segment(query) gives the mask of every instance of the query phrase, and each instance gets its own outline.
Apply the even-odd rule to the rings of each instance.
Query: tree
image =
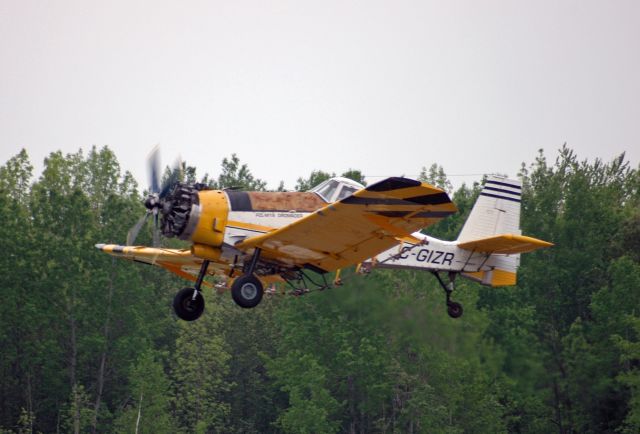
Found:
[[[297,350],[288,354],[276,364],[271,364],[271,372],[278,380],[276,384],[280,385],[282,391],[286,392],[289,397],[289,407],[278,416],[277,424],[287,433],[311,434],[316,433],[334,433],[338,431],[339,424],[333,417],[339,405],[326,388],[327,378],[327,371],[311,355],[302,353]]]
[[[227,417],[229,412],[229,405],[221,399],[229,389],[229,384],[225,381],[228,370],[229,355],[225,348],[225,343],[221,334],[221,320],[218,307],[214,303],[210,303],[199,321],[191,322],[181,321],[177,324],[179,328],[171,375],[174,382],[176,415],[179,427],[187,432],[226,432]]]
[[[34,250],[36,239],[29,216],[29,200],[32,169],[26,150],[22,150],[19,154],[13,157],[0,168],[0,237],[5,254],[0,256],[0,286],[2,290],[2,303],[0,303],[0,347],[2,351],[0,364],[0,426],[10,426],[16,421],[23,410],[27,412],[30,418],[34,419],[41,375],[51,365],[42,359],[43,364],[39,365],[41,351],[47,346],[37,338],[45,340],[40,331],[44,329],[42,315],[37,315],[38,301],[32,296],[33,286],[31,269],[36,257]]]
[[[630,329],[629,337],[625,338],[619,335],[612,335],[613,341],[617,347],[621,352],[620,360],[623,365],[623,371],[617,376],[618,381],[629,389],[631,393],[629,401],[629,411],[625,419],[621,432],[628,433],[634,433],[640,431],[640,368],[637,367],[640,363],[640,317],[636,316],[627,316],[625,319]]]
[[[468,313],[466,325],[451,320],[442,309],[442,292],[437,285],[421,273],[377,271],[365,279],[345,273],[343,286],[326,292],[310,294],[300,299],[285,300],[276,315],[278,337],[275,356],[269,359],[268,372],[287,394],[289,401],[283,412],[279,423],[298,423],[288,428],[294,433],[312,429],[300,407],[307,406],[313,409],[312,413],[330,429],[333,421],[339,421],[339,432],[427,432],[443,419],[454,429],[474,431],[500,431],[503,425],[500,419],[502,407],[497,403],[497,395],[490,385],[493,377],[485,374],[480,358],[491,359],[491,349],[480,351],[482,331],[488,321],[480,314]],[[460,299],[466,303],[473,292],[461,285]],[[313,372],[295,373],[301,359]],[[433,413],[425,414],[425,408],[443,410],[440,417]],[[465,371],[469,374],[458,380],[460,373]],[[431,298],[437,299],[440,303],[428,302]],[[306,385],[315,387],[315,395]],[[478,416],[471,418],[464,417],[472,413]],[[450,386],[458,381],[458,389]],[[451,400],[443,409],[444,400]]]
[[[259,306],[253,309],[242,309],[237,307],[227,294],[222,294],[223,300],[216,300],[221,306],[220,313],[224,338],[227,344],[231,362],[226,380],[230,387],[223,400],[229,404],[229,424],[228,431],[246,434],[253,433],[260,434],[274,431],[274,423],[286,399],[268,375],[265,359],[273,357],[278,339],[274,315],[280,308],[281,297],[265,297]]]
[[[130,382],[132,395],[124,410],[115,423],[119,432],[153,433],[174,433],[175,429],[171,415],[171,384],[164,371],[163,360],[165,356],[153,350],[149,349],[140,355],[130,373]]]
[[[609,431],[620,425],[626,398],[616,388],[614,382],[616,368],[612,361],[607,320],[595,313],[603,303],[597,294],[611,282],[615,255],[621,252],[618,233],[628,215],[626,204],[632,203],[634,191],[630,183],[636,176],[621,156],[606,164],[601,161],[579,161],[572,150],[563,145],[554,164],[550,165],[541,151],[532,167],[521,170],[523,182],[523,232],[556,243],[552,249],[532,253],[523,258],[516,288],[481,291],[481,305],[489,312],[492,323],[488,330],[489,336],[505,349],[504,369],[512,379],[528,379],[517,383],[510,393],[513,397],[535,396],[537,403],[530,408],[541,408],[536,417],[524,406],[510,409],[514,415],[531,424],[552,423],[560,433],[587,430]],[[532,377],[513,368],[531,365],[531,372],[539,372]],[[512,319],[524,318],[515,331]]]
[[[171,338],[171,333],[163,328],[161,300],[147,282],[160,281],[155,274],[126,263],[117,265],[111,258],[97,252],[92,245],[97,242],[123,242],[125,232],[142,210],[132,177],[127,173],[121,175],[114,154],[106,148],[100,150],[93,148],[86,157],[81,151],[75,154],[52,153],[47,159],[42,177],[31,187],[27,176],[30,165],[24,152],[0,170],[0,181],[8,188],[0,190],[0,214],[4,219],[0,235],[15,252],[0,264],[7,272],[2,274],[4,310],[0,322],[0,337],[3,349],[0,399],[3,403],[0,424],[7,425],[17,419],[21,406],[33,415],[35,429],[50,432],[58,430],[70,411],[68,429],[76,432],[86,425],[86,415],[89,410],[89,431],[104,431],[111,425],[112,415],[126,383],[127,368],[140,350],[146,349],[139,342],[153,342],[159,335]],[[25,174],[21,180],[14,174]]]
[[[95,250],[95,242],[120,243],[144,209],[132,175],[121,171],[115,155],[107,147],[67,154],[55,151],[47,157],[42,175],[34,182],[26,150],[0,166],[0,236],[5,254],[0,257],[0,349],[0,432],[227,432],[231,433],[294,432],[561,432],[637,432],[640,427],[639,320],[640,289],[639,241],[640,173],[622,155],[608,162],[581,160],[565,145],[552,162],[541,151],[532,165],[523,165],[522,232],[556,243],[555,247],[523,256],[516,287],[490,288],[458,279],[455,298],[465,304],[465,317],[454,321],[445,314],[442,290],[426,272],[375,270],[363,277],[343,269],[343,286],[310,293],[302,297],[266,297],[257,309],[241,310],[226,296],[208,295],[205,315],[193,324],[175,320],[169,302],[182,281],[161,270],[114,259]],[[461,187],[451,194],[460,212],[427,229],[430,234],[455,240],[479,192],[480,184]],[[223,161],[223,172],[212,184],[257,189],[265,187],[235,155]],[[440,166],[424,170],[424,179],[445,188],[448,181]],[[332,174],[316,170],[295,187],[302,191]],[[181,177],[190,183],[199,179],[195,168],[184,165]],[[363,182],[362,172],[351,169],[342,175]],[[141,232],[139,242],[150,244],[151,230]]]
[[[90,429],[93,410],[92,412],[89,396],[82,385],[75,385],[72,389],[67,408],[62,421],[63,427],[66,432],[86,432]]]
[[[438,163],[433,163],[428,170],[423,166],[419,175],[418,180],[428,183],[440,188],[445,191],[449,193],[453,192],[453,187],[451,183],[448,179],[446,175],[442,166],[437,164]]]
[[[335,177],[335,173],[330,173],[319,170],[313,170],[307,179],[300,177],[297,179],[297,183],[295,187],[295,191],[307,191],[318,185],[328,179]]]
[[[367,184],[365,177],[361,171],[356,169],[350,169],[340,175],[343,177],[348,178],[360,183],[361,184],[366,186]]]
[[[257,191],[264,191],[266,187],[266,182],[254,177],[246,164],[241,164],[239,159],[235,153],[233,153],[230,159],[224,158],[222,162],[222,171],[217,180],[216,187],[221,189],[226,188],[237,188],[242,190]]]

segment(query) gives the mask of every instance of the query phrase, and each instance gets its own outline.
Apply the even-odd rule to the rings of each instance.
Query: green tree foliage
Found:
[[[191,323],[182,321],[178,323],[178,333],[172,369],[172,377],[174,382],[176,415],[179,427],[185,432],[226,432],[225,422],[229,412],[229,404],[222,401],[222,395],[230,389],[226,377],[228,370],[229,354],[225,351],[219,309],[215,304],[209,303],[206,311],[199,320]]]
[[[301,177],[297,179],[297,183],[295,187],[295,191],[307,191],[318,185],[328,179],[335,176],[335,173],[330,173],[319,170],[315,170],[306,178]]]
[[[59,430],[64,424],[72,433],[85,429],[89,410],[89,431],[104,431],[126,388],[126,372],[131,361],[135,360],[140,340],[172,336],[162,326],[164,316],[155,290],[148,285],[156,275],[127,264],[119,264],[104,255],[97,255],[93,245],[97,241],[122,242],[127,228],[143,210],[132,177],[127,173],[122,175],[114,155],[107,149],[93,148],[86,157],[82,152],[65,156],[58,152],[47,157],[42,177],[32,186],[28,178],[30,171],[26,153],[22,152],[2,168],[0,177],[7,190],[3,188],[1,213],[6,215],[2,242],[13,243],[10,259],[2,264],[8,272],[2,272],[3,312],[0,326],[6,375],[2,374],[3,387],[2,426],[12,426],[21,407],[33,412],[35,429],[47,432]]]
[[[28,154],[23,150],[0,167],[0,231],[4,255],[0,256],[0,433],[39,432],[376,433],[540,433],[631,433],[640,430],[640,174],[621,155],[609,162],[581,160],[565,145],[552,162],[541,151],[532,164],[523,164],[520,175],[523,182],[522,233],[555,242],[554,248],[523,255],[516,287],[486,288],[460,278],[453,298],[465,305],[465,315],[457,321],[446,316],[442,291],[428,273],[376,270],[365,277],[344,269],[342,286],[300,297],[266,296],[259,307],[248,311],[235,306],[228,295],[208,293],[205,315],[194,323],[179,322],[171,313],[170,300],[184,282],[157,268],[116,260],[93,249],[96,242],[123,243],[128,229],[144,212],[141,195],[130,173],[121,171],[116,157],[107,147],[69,154],[50,153],[40,177],[34,181]],[[429,235],[455,240],[478,195],[481,185],[463,186],[453,192],[442,167],[435,164],[422,170],[421,179],[449,191],[460,212],[425,230]],[[183,163],[181,179],[217,187],[262,190],[266,187],[235,154],[223,160],[219,176],[199,178],[195,168]],[[335,174],[314,170],[307,178],[299,178],[295,190],[306,191]],[[138,236],[140,244],[151,244],[150,224]],[[361,172],[352,168],[341,175],[365,183]]]
[[[175,429],[171,415],[171,383],[165,372],[163,355],[149,348],[139,356],[131,371],[129,378],[130,389],[132,394],[115,423],[116,431],[120,432],[157,433],[174,433]]]
[[[377,277],[363,282],[355,276],[345,276],[346,285],[330,291],[309,295],[300,300],[287,300],[277,314],[280,338],[277,343],[276,357],[269,360],[269,373],[289,396],[289,404],[278,421],[286,432],[314,432],[320,420],[329,433],[337,426],[339,432],[434,432],[436,426],[442,432],[500,432],[503,426],[500,417],[501,407],[490,385],[493,375],[484,373],[480,356],[490,356],[489,345],[482,340],[481,331],[487,321],[479,314],[470,313],[471,328],[453,322],[442,310],[442,293],[426,276],[415,273],[404,273],[400,276],[382,271]],[[300,359],[313,368],[298,372]],[[439,303],[426,301],[430,298],[438,299]]]
[[[440,188],[449,193],[453,192],[453,187],[451,183],[448,179],[444,170],[442,166],[437,164],[438,163],[433,163],[428,169],[423,166],[419,175],[418,180],[428,183],[432,185]]]
[[[326,386],[327,380],[327,370],[319,365],[312,355],[303,353],[299,351],[293,351],[277,363],[272,363],[270,369],[272,375],[279,379],[276,383],[289,397],[289,407],[281,413],[277,420],[277,424],[287,433],[302,433],[309,434],[318,432],[329,433],[337,432],[338,422],[332,418],[339,408],[339,404],[332,396]]]
[[[2,288],[2,303],[0,303],[0,346],[2,353],[0,360],[0,388],[3,392],[0,403],[0,426],[12,426],[17,420],[23,410],[32,415],[36,399],[33,394],[39,389],[34,385],[44,380],[43,376],[49,370],[58,371],[58,367],[47,363],[41,355],[44,346],[38,340],[40,331],[44,328],[47,321],[41,317],[37,322],[24,322],[25,318],[36,318],[39,305],[24,289],[32,289],[31,264],[37,257],[34,251],[35,239],[29,214],[29,195],[32,171],[26,151],[23,150],[0,168],[0,239],[2,243],[4,254],[0,256],[0,288]]]
[[[254,177],[251,173],[247,165],[240,163],[239,157],[234,153],[229,159],[224,158],[222,162],[222,170],[214,186],[217,188],[234,188],[252,191],[262,191],[266,189],[266,182]]]
[[[367,184],[364,174],[359,170],[355,169],[350,169],[340,175],[343,177],[348,178],[360,183],[361,184],[366,186]]]
[[[612,335],[613,340],[620,352],[620,361],[624,368],[617,378],[620,383],[629,389],[631,395],[628,403],[629,411],[624,421],[622,432],[627,433],[632,433],[640,431],[640,323],[640,319],[636,316],[626,316],[625,318],[628,328],[625,332],[625,337],[618,335]]]
[[[63,414],[62,425],[63,431],[68,432],[88,432],[90,428],[93,413],[90,402],[90,398],[83,385],[74,385],[69,398],[69,404],[67,405]]]
[[[554,428],[560,432],[613,432],[625,418],[627,397],[616,381],[619,356],[611,345],[611,335],[619,329],[620,310],[625,311],[638,296],[638,281],[628,280],[623,284],[618,283],[633,270],[628,259],[618,263],[620,253],[620,231],[630,227],[624,223],[637,211],[628,208],[637,204],[637,174],[621,156],[608,163],[579,161],[574,152],[565,146],[560,151],[555,163],[550,165],[542,152],[531,166],[523,169],[523,232],[555,242],[555,248],[530,254],[523,258],[518,287],[482,291],[481,304],[489,312],[492,323],[488,332],[490,337],[501,344],[506,351],[504,369],[511,379],[529,378],[526,382],[513,383],[512,395],[533,397],[535,404],[528,407],[522,401],[510,410],[516,419],[548,421],[547,429]],[[524,319],[516,329],[509,320]],[[520,370],[529,364],[532,376]],[[532,414],[528,408],[543,409],[542,413]],[[517,423],[513,428],[524,429]]]
[[[259,306],[250,310],[242,309],[236,306],[227,294],[222,294],[215,302],[221,304],[220,312],[225,339],[230,356],[229,370],[227,380],[230,389],[224,394],[224,400],[229,403],[230,410],[228,419],[232,422],[227,428],[227,432],[248,433],[266,433],[274,431],[273,423],[277,416],[277,408],[282,407],[286,398],[267,374],[265,359],[273,355],[275,346],[279,338],[275,332],[276,328],[274,313],[279,307],[280,298],[265,297]]]

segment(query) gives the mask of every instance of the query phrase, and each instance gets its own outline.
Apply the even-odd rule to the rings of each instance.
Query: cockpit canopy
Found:
[[[350,179],[342,177],[334,177],[323,182],[310,190],[310,191],[315,193],[327,202],[336,202],[348,196],[361,189],[365,188],[362,184]]]

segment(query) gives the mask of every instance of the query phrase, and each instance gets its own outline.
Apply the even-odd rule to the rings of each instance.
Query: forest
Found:
[[[193,323],[177,320],[170,306],[176,290],[190,284],[159,268],[114,259],[94,249],[96,242],[124,244],[128,230],[144,212],[144,191],[107,146],[73,153],[51,152],[45,160],[43,172],[36,177],[25,149],[0,166],[0,402],[0,433],[640,433],[640,172],[622,154],[607,161],[583,159],[566,144],[550,156],[540,151],[521,166],[519,176],[523,183],[522,233],[553,242],[555,247],[523,255],[516,287],[488,288],[466,280],[460,282],[454,296],[466,306],[463,318],[448,318],[441,288],[429,273],[377,269],[364,277],[345,269],[344,285],[298,297],[283,295],[268,296],[255,310],[235,306],[229,294],[207,289],[205,315]],[[460,212],[425,230],[430,235],[454,241],[480,189],[479,182],[454,189],[441,166],[427,162],[419,178],[448,190]],[[185,163],[184,178],[217,188],[236,187],[259,191],[269,188],[234,154],[223,159],[215,175],[199,174]],[[295,190],[305,190],[332,175],[320,169],[299,178]],[[151,245],[151,230],[147,226],[137,243]],[[354,168],[343,175],[362,181],[363,174]]]

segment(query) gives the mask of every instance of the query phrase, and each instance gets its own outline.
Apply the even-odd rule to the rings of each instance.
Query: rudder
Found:
[[[482,190],[457,240],[459,242],[465,242],[501,234],[507,234],[520,235],[521,182],[497,176],[488,176]]]

